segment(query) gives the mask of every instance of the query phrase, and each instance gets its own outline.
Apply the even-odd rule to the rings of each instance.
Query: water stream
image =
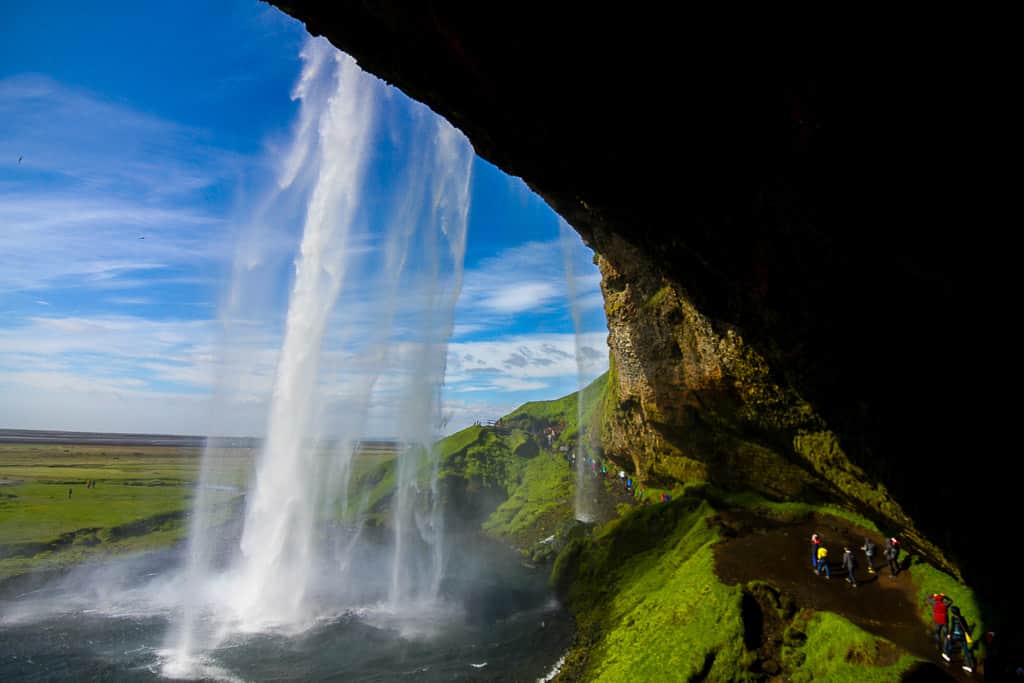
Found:
[[[597,517],[593,500],[596,490],[596,482],[593,473],[593,463],[587,459],[593,457],[593,449],[588,447],[583,412],[583,393],[585,376],[584,359],[582,352],[582,317],[580,301],[577,292],[575,268],[573,262],[575,246],[575,235],[569,225],[559,219],[559,240],[562,251],[569,303],[574,328],[575,356],[577,368],[577,429],[575,453],[576,457],[576,489],[574,501],[574,511],[576,520],[590,523]]]

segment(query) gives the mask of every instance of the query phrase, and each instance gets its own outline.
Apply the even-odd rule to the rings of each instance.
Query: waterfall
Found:
[[[300,206],[293,220],[303,226],[279,345],[263,441],[247,491],[242,529],[227,560],[215,563],[213,552],[229,539],[211,537],[214,513],[208,490],[218,471],[212,449],[205,455],[189,549],[183,616],[170,639],[176,654],[164,673],[188,676],[199,647],[212,648],[234,633],[303,629],[323,615],[381,597],[393,607],[437,600],[444,570],[444,524],[433,444],[439,435],[442,386],[456,300],[461,290],[473,152],[464,136],[421,105],[406,100],[322,39],[309,39],[302,52],[304,66],[292,97],[299,102],[298,122],[281,160],[276,184],[259,203],[250,235],[287,234],[264,227]],[[381,576],[383,567],[360,569],[360,563],[378,560],[358,554],[361,515],[341,531],[339,519],[358,505],[366,493],[350,490],[357,441],[382,434],[367,433],[370,424],[384,425],[400,444],[392,505],[393,547],[383,562],[391,578],[389,587],[359,584],[364,576]],[[246,318],[243,273],[260,259],[247,259],[255,247],[243,241],[224,318]],[[231,341],[243,335],[226,333],[221,366],[231,366],[242,351]]]
[[[575,518],[580,521],[591,522],[596,518],[593,501],[596,487],[593,475],[592,466],[586,463],[586,457],[593,457],[592,449],[584,442],[583,392],[585,375],[582,351],[582,325],[580,305],[577,290],[575,268],[573,262],[575,246],[575,236],[570,225],[559,219],[559,234],[567,286],[567,292],[574,329],[575,357],[577,368],[577,410],[576,459],[576,490],[574,504]]]

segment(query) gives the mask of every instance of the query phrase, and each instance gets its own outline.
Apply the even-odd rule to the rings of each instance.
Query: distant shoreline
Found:
[[[205,448],[208,442],[215,447],[223,447],[258,448],[262,443],[262,439],[251,437],[212,437],[188,435],[140,434],[132,433],[105,433],[46,430],[0,429],[0,444],[44,444],[119,446],[159,446],[183,448]],[[366,447],[394,447],[398,441],[390,439],[365,439],[360,442]]]

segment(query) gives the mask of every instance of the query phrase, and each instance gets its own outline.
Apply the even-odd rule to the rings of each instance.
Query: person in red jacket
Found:
[[[951,598],[940,593],[936,593],[929,596],[928,601],[933,609],[933,620],[935,637],[938,649],[945,650],[946,637],[948,629],[948,615],[949,607],[952,603]]]
[[[818,550],[821,546],[821,538],[817,533],[813,533],[811,538],[812,550],[812,567],[814,572],[818,573],[819,563]]]

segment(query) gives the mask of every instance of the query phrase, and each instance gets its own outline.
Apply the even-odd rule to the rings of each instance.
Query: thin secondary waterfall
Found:
[[[398,435],[405,447],[399,457],[396,495],[393,510],[395,549],[389,598],[394,607],[413,601],[436,600],[444,567],[443,520],[437,477],[438,464],[433,445],[441,426],[440,389],[444,378],[447,356],[447,342],[453,331],[455,303],[461,290],[469,200],[469,168],[472,158],[469,147],[460,133],[449,127],[439,127],[435,136],[436,154],[421,160],[423,175],[430,180],[411,189],[409,196],[413,210],[425,212],[421,220],[438,227],[437,231],[424,231],[413,243],[425,261],[425,267],[411,289],[418,301],[402,320],[414,334],[403,346],[406,355],[403,364],[405,390],[400,401]],[[419,542],[425,542],[432,550],[422,562],[414,562],[413,555]]]
[[[299,120],[282,161],[277,185],[258,207],[259,224],[288,214],[289,207],[301,206],[302,229],[282,337],[277,353],[264,439],[246,495],[244,521],[234,554],[220,564],[212,559],[214,508],[207,494],[216,468],[205,462],[192,533],[183,619],[171,640],[175,653],[164,673],[193,676],[195,649],[213,647],[236,632],[303,629],[319,617],[384,599],[391,610],[437,601],[444,569],[444,526],[433,446],[441,424],[440,397],[455,306],[461,288],[473,152],[464,136],[424,107],[404,99],[321,39],[310,39],[302,52],[304,67],[292,97],[300,102]],[[383,425],[399,441],[391,519],[394,535],[390,555],[358,554],[366,493],[349,489],[357,441],[382,434],[367,433],[368,424]],[[238,265],[228,304],[232,317],[245,318],[240,271]],[[228,359],[237,351],[228,340],[222,354]],[[391,584],[378,585],[385,566]]]
[[[573,262],[573,256],[575,247],[574,234],[568,224],[559,219],[559,234],[567,286],[567,291],[574,328],[575,354],[577,369],[577,415],[576,472],[576,491],[574,503],[575,517],[578,521],[589,522],[595,520],[595,512],[593,503],[595,488],[592,463],[588,462],[588,458],[592,458],[593,454],[585,441],[585,428],[583,416],[584,362],[582,354],[582,324],[580,304],[577,292],[575,268]]]

